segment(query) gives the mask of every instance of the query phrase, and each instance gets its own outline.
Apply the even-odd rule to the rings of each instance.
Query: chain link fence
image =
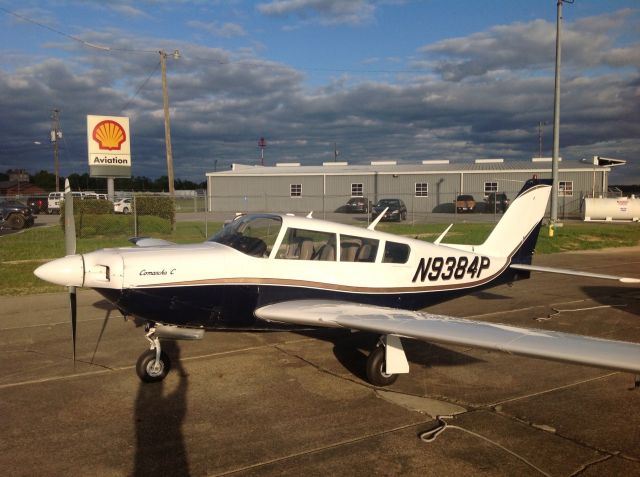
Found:
[[[220,224],[233,219],[236,214],[275,212],[279,213],[310,214],[317,218],[359,225],[368,225],[380,211],[372,197],[353,197],[349,195],[307,195],[304,190],[297,195],[260,194],[210,195],[193,191],[188,195],[179,195],[172,200],[176,223],[189,222],[200,228],[204,237],[216,231]],[[400,213],[391,218],[410,224],[435,223],[496,223],[518,193],[512,191],[493,193],[480,191],[445,193],[425,193],[421,195],[402,193],[381,194],[380,199],[399,199],[402,209]],[[119,192],[115,202],[93,198],[82,201],[97,201],[109,205],[98,214],[80,207],[76,208],[76,229],[78,237],[85,238],[89,237],[171,235],[176,229],[175,223],[158,213],[140,212],[138,201],[156,197],[168,199],[169,194],[137,193],[125,193]],[[48,196],[17,196],[9,199],[28,206],[35,217],[34,227],[46,225],[53,226],[62,224],[60,210],[50,200]],[[558,216],[561,220],[582,218],[584,199],[591,191],[573,191],[569,194],[561,194],[558,199]],[[0,235],[12,232],[7,221],[0,223]]]

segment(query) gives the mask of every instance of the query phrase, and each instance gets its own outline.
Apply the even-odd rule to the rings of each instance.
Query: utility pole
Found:
[[[166,154],[168,177],[168,183],[170,195],[173,197],[175,195],[174,182],[173,161],[170,128],[169,103],[166,72],[166,61],[168,54],[163,50],[159,50],[160,58],[162,83],[163,103],[164,113],[165,135]],[[179,58],[179,51],[175,49],[173,55],[174,60]]]
[[[55,191],[59,193],[59,163],[58,144],[58,140],[62,138],[62,133],[59,126],[59,110],[55,108],[52,112],[52,128],[50,136],[50,140],[53,144],[54,152],[54,161],[55,183]]]
[[[560,81],[561,59],[562,6],[563,2],[573,3],[573,0],[557,0],[556,49],[555,74],[554,99],[554,118],[553,141],[552,174],[551,213],[551,218],[549,228],[549,236],[553,237],[555,228],[557,224],[559,177],[558,171],[559,157],[559,138],[560,116]]]

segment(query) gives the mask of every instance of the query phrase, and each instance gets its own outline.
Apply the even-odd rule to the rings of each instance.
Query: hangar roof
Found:
[[[395,174],[399,175],[410,174],[449,173],[481,173],[490,171],[497,172],[551,172],[551,162],[546,160],[534,161],[509,161],[499,162],[495,160],[480,162],[441,163],[445,161],[436,161],[432,163],[410,163],[396,164],[391,161],[364,165],[356,164],[351,165],[344,163],[326,163],[322,165],[310,166],[282,163],[275,166],[268,166],[233,164],[231,171],[208,172],[206,176],[257,176],[270,175],[274,176],[309,175],[350,175]],[[611,167],[576,161],[566,162],[560,161],[559,166],[559,171],[570,172],[601,170],[609,172]]]

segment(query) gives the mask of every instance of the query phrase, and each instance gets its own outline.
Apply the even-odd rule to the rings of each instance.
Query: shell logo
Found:
[[[92,137],[99,145],[100,149],[115,150],[120,150],[122,145],[126,140],[126,134],[124,129],[118,122],[111,120],[105,120],[98,123],[94,128],[92,133]]]

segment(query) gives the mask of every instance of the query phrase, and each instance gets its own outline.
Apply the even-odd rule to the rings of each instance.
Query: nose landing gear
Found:
[[[136,371],[141,381],[149,383],[162,381],[167,375],[171,367],[171,363],[167,354],[162,351],[159,338],[156,334],[156,327],[150,327],[148,332],[145,336],[150,343],[150,349],[144,352],[139,358],[136,365]]]

